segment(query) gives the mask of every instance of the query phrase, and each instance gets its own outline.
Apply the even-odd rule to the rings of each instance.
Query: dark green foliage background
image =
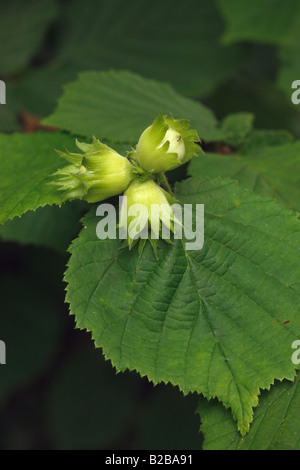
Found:
[[[183,2],[139,0],[64,0],[49,0],[42,2],[35,0],[2,0],[0,8],[0,78],[7,84],[7,104],[0,106],[0,133],[27,132],[23,114],[34,116],[38,120],[52,114],[64,84],[74,79],[80,71],[128,70],[148,78],[166,82],[182,95],[200,101],[212,110],[219,120],[234,112],[253,113],[255,129],[283,129],[292,133],[296,138],[300,137],[300,107],[291,104],[291,81],[299,79],[300,63],[297,52],[300,11],[296,1],[286,1],[284,9],[277,0],[249,3],[257,15],[244,13],[245,2],[232,0],[187,0]],[[87,205],[74,203],[60,208],[50,207],[25,214],[0,228],[0,289],[1,295],[0,338],[7,343],[9,367],[0,366],[0,449],[78,449],[85,448],[108,449],[200,449],[202,438],[199,434],[200,419],[195,413],[199,398],[193,394],[184,398],[177,388],[163,385],[154,386],[134,373],[116,374],[110,363],[104,361],[100,351],[93,348],[89,334],[74,329],[74,320],[68,316],[68,308],[64,301],[63,275],[68,258],[65,249],[80,230],[79,221]],[[255,160],[248,161],[249,148],[242,148],[238,154],[228,157],[228,167],[223,166],[222,174],[218,173],[218,165],[222,157],[218,148],[205,143],[205,149],[214,151],[215,168],[198,167],[196,162],[171,174],[171,180],[181,180],[190,175],[233,177],[250,189],[254,189],[253,175],[256,168],[268,182],[260,193],[274,196],[271,185],[275,180],[280,191],[276,197],[290,208],[299,211],[298,145],[290,142],[290,133],[275,134],[279,142],[272,143],[272,134],[267,134],[270,144],[258,154]],[[286,149],[293,151],[293,165],[285,164],[285,176],[294,173],[288,181],[276,169],[280,166],[281,152]],[[226,121],[215,135],[212,118],[211,140],[221,141],[224,134],[233,148],[241,144],[226,134]],[[0,163],[10,157],[4,141],[0,147]],[[274,170],[266,175],[264,163],[274,159]],[[206,417],[209,411],[203,406],[198,409]],[[247,134],[249,114],[244,120]],[[245,173],[238,173],[242,165]]]

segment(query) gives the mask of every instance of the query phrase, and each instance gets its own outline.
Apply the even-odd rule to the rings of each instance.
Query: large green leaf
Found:
[[[7,97],[6,106],[0,106],[0,130],[4,132],[19,129],[17,114],[25,110],[44,118],[52,112],[61,93],[62,84],[75,79],[78,71],[91,70],[124,69],[143,74],[151,78],[167,81],[184,94],[197,97],[205,95],[234,73],[243,58],[242,49],[239,45],[227,46],[220,44],[219,37],[223,29],[223,22],[213,2],[190,0],[188,5],[182,2],[175,6],[168,0],[153,3],[149,0],[132,0],[126,3],[119,0],[105,0],[100,2],[96,0],[72,0],[72,2],[59,2],[60,12],[59,21],[51,32],[55,35],[55,41],[51,41],[51,54],[55,59],[45,64],[49,50],[42,50],[38,57],[39,67],[31,68],[7,82]],[[26,2],[19,0],[22,4],[18,13],[21,18],[17,28],[28,28],[37,16],[47,15],[47,10],[37,7],[33,15],[25,22],[26,10],[36,1],[32,0]],[[13,39],[17,46],[23,48],[31,37],[39,34],[39,27],[33,27],[30,34],[26,34],[26,41],[21,34],[16,35],[14,29],[4,27],[0,29],[4,35],[14,31]],[[2,44],[1,53],[5,55],[13,67],[20,67],[14,54],[9,53],[10,41],[6,40]],[[2,5],[3,14],[0,19],[4,19],[14,2],[7,2]],[[19,60],[25,61],[26,57],[22,55]],[[195,10],[199,11],[199,15],[194,14]]]
[[[299,430],[300,408],[300,397],[299,374],[294,383],[285,381],[281,383],[276,382],[269,392],[263,392],[257,409],[255,410],[253,422],[249,433],[243,439],[238,433],[234,422],[229,412],[220,404],[216,402],[208,402],[202,399],[197,410],[201,418],[201,430],[205,437],[203,448],[207,450],[300,450],[300,434]]]
[[[285,92],[279,89],[277,85],[271,82],[269,78],[262,76],[264,64],[264,55],[268,56],[270,52],[263,54],[256,52],[260,61],[258,63],[252,58],[256,65],[254,70],[249,67],[224,85],[218,88],[209,100],[209,105],[212,109],[216,110],[219,116],[226,116],[230,113],[240,112],[241,110],[253,113],[255,116],[255,127],[262,129],[287,129],[292,132],[294,136],[300,137],[299,120],[299,106],[295,106],[291,101],[291,83],[288,84],[289,88],[288,97]],[[265,51],[266,46],[248,46],[254,49],[260,51],[260,47]],[[272,76],[275,73],[273,69]]]
[[[252,420],[252,407],[257,405],[260,388],[269,388],[274,379],[293,378],[295,366],[291,362],[290,347],[299,330],[299,295],[295,288],[299,282],[300,224],[296,215],[270,200],[242,188],[230,180],[193,179],[183,182],[177,188],[177,196],[182,203],[205,204],[205,245],[201,251],[186,251],[184,241],[178,240],[172,245],[161,242],[157,261],[150,247],[146,248],[140,260],[137,251],[120,250],[120,242],[116,240],[100,241],[96,235],[97,219],[94,208],[83,221],[84,227],[79,237],[70,247],[71,256],[65,278],[68,284],[67,300],[78,327],[91,331],[96,344],[119,370],[136,369],[155,383],[162,381],[178,385],[184,393],[196,391],[209,398],[216,397],[232,410],[234,418],[243,434],[247,431]]]
[[[206,176],[214,178],[218,176],[227,177],[238,180],[240,184],[260,194],[267,196],[272,196],[289,207],[300,212],[300,161],[299,157],[300,149],[300,141],[285,143],[289,138],[287,134],[279,132],[275,133],[271,132],[256,132],[253,136],[241,149],[228,155],[208,153],[200,158],[193,159],[189,167],[189,174],[192,176]]]
[[[217,85],[232,74],[240,64],[242,57],[241,46],[225,46],[220,44],[219,38],[223,30],[223,22],[213,1],[197,0],[188,0],[174,4],[173,0],[163,0],[156,2],[149,0],[133,0],[126,2],[119,0],[86,0],[84,4],[79,0],[74,0],[65,6],[60,27],[60,40],[57,52],[59,63],[65,63],[80,70],[104,70],[112,68],[124,69],[170,83],[180,91],[191,96],[202,96],[207,94]]]
[[[51,64],[51,66],[45,66],[37,68],[30,68],[23,74],[6,83],[6,102],[5,106],[0,106],[0,132],[13,132],[21,128],[23,114],[29,113],[39,119],[45,117],[55,109],[57,98],[61,95],[63,84],[76,78],[76,71],[66,67],[59,66],[56,64]]]
[[[273,43],[278,44],[286,37],[297,13],[298,13],[299,3],[297,0],[287,0],[283,2],[280,0],[252,0],[252,3],[241,0],[230,1],[226,0],[217,0],[221,11],[226,20],[227,26],[224,36],[225,42],[230,42],[248,40],[258,42]]]
[[[108,72],[85,72],[80,74],[78,80],[67,85],[64,94],[60,100],[57,108],[53,115],[43,121],[47,124],[57,126],[76,134],[90,137],[92,134],[101,139],[105,138],[117,142],[130,142],[135,144],[144,128],[151,124],[159,112],[166,113],[173,113],[175,118],[190,118],[192,126],[196,127],[201,138],[209,139],[217,124],[216,120],[212,112],[201,104],[181,96],[168,85],[144,78],[126,71],[119,72],[112,71]]]
[[[7,1],[2,1],[0,7],[0,42],[1,46],[0,53],[0,77],[17,72],[27,65],[40,46],[42,39],[47,27],[56,14],[56,3],[52,0],[44,0],[42,6],[39,0],[11,0]]]
[[[241,112],[237,112],[239,113],[230,114],[224,118],[221,122],[218,127],[213,130],[210,135],[205,138],[210,142],[219,141],[227,142],[226,143],[235,147],[241,145],[247,138],[251,131],[254,118],[253,114],[249,113]]]
[[[55,186],[47,184],[50,180],[49,176],[59,168],[65,165],[65,161],[57,155],[54,149],[64,149],[67,147],[71,152],[75,147],[74,137],[61,133],[37,133],[33,135],[18,134],[10,135],[0,135],[0,223],[3,223],[7,220],[21,215],[29,210],[34,210],[41,206],[56,204],[60,204],[62,200],[62,195]]]
[[[80,229],[80,219],[85,211],[86,205],[80,201],[73,201],[75,202],[65,204],[61,207],[55,206],[47,206],[38,208],[36,211],[28,211],[19,218],[15,218],[7,221],[4,225],[0,226],[0,239],[7,241],[14,241],[26,245],[38,245],[51,248],[61,252],[65,252],[67,248]]]
[[[299,54],[300,28],[300,12],[299,3],[297,3],[297,8],[294,9],[294,15],[289,34],[287,38],[283,42],[280,48],[279,53],[281,64],[278,74],[277,84],[287,93],[289,98],[291,97],[294,91],[291,87],[293,82],[299,78],[300,69]]]

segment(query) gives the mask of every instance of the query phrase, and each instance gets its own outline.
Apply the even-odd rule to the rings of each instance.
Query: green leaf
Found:
[[[300,9],[296,10],[295,9],[293,21],[291,25],[290,33],[288,37],[282,44],[279,51],[279,55],[281,63],[278,74],[277,81],[278,86],[285,91],[290,99],[291,99],[292,94],[295,90],[291,88],[293,82],[299,78],[300,69],[299,60],[300,22]],[[298,109],[299,105],[295,108]]]
[[[219,6],[225,20],[226,20],[227,26],[224,36],[224,40],[228,43],[247,40],[255,42],[261,42],[275,44],[280,43],[286,36],[295,17],[298,12],[298,4],[297,0],[287,0],[283,2],[280,0],[254,0],[250,3],[242,0],[236,0],[233,2],[226,0],[216,0]]]
[[[55,26],[55,41],[51,42],[51,53],[54,59],[46,64],[47,55],[43,49],[38,56],[39,65],[26,70],[6,83],[7,93],[7,102],[5,106],[0,106],[0,129],[3,133],[20,129],[16,116],[25,110],[41,117],[52,114],[57,99],[61,94],[63,84],[75,79],[79,71],[90,70],[127,69],[158,80],[168,81],[178,90],[189,96],[204,96],[233,74],[243,59],[243,51],[241,46],[221,46],[219,39],[223,29],[223,22],[214,3],[201,0],[189,0],[188,4],[181,2],[175,7],[170,0],[152,3],[151,0],[131,0],[130,5],[118,0],[105,0],[100,2],[96,0],[72,0],[72,2],[59,2],[60,13],[59,20]],[[22,28],[28,27],[35,16],[43,14],[44,10],[37,6],[35,14],[24,25],[21,21]],[[24,36],[18,34],[13,37],[19,48],[24,46]],[[14,55],[7,52],[6,56],[10,60],[12,66],[18,66]],[[3,9],[8,15],[9,5],[15,3],[6,1]],[[18,12],[25,15],[24,0]],[[8,41],[4,42],[8,46],[1,49],[0,55],[9,48]],[[39,28],[34,27],[30,35],[36,34]],[[199,11],[198,15],[194,14],[195,10]],[[34,2],[26,2],[26,6]],[[24,60],[23,54],[20,59]]]
[[[29,113],[34,115],[37,119],[45,117],[54,110],[57,100],[61,94],[63,84],[76,78],[76,72],[67,67],[63,67],[51,64],[51,66],[47,66],[29,69],[23,74],[6,83],[6,102],[5,106],[0,106],[0,128],[1,132],[12,132],[21,129],[21,125],[23,113]]]
[[[16,216],[20,216],[29,210],[34,210],[42,206],[56,204],[60,204],[62,200],[62,194],[58,191],[56,187],[47,184],[50,180],[49,176],[59,168],[65,165],[65,161],[57,155],[54,149],[63,149],[68,148],[71,152],[75,147],[74,138],[62,133],[37,133],[33,135],[18,134],[8,135],[0,135],[0,150],[1,154],[0,165],[0,224]]]
[[[125,69],[153,78],[171,83],[176,89],[190,96],[205,96],[218,84],[232,75],[242,61],[242,48],[238,46],[221,46],[219,39],[223,29],[223,22],[214,3],[203,0],[187,0],[176,4],[171,0],[156,2],[149,0],[133,0],[129,3],[118,0],[86,0],[84,6],[80,0],[74,0],[70,3],[67,3],[63,11],[63,20],[60,26],[60,40],[57,60],[61,63],[66,63],[80,70],[104,70],[112,68]]]
[[[206,176],[214,178],[218,176],[229,177],[236,180],[242,185],[260,194],[273,197],[288,207],[300,212],[300,195],[299,191],[300,183],[300,162],[299,158],[300,146],[300,142],[280,143],[287,139],[288,135],[281,133],[276,134],[272,133],[258,132],[236,153],[232,153],[228,155],[206,153],[207,154],[191,161],[188,172],[192,176]],[[275,142],[272,146],[272,138]]]
[[[209,402],[202,399],[197,410],[201,418],[201,430],[205,438],[203,446],[204,450],[300,450],[300,434],[299,430],[300,410],[300,398],[299,373],[294,383],[285,381],[281,383],[276,382],[269,392],[263,392],[258,406],[254,413],[253,423],[248,434],[243,439],[238,433],[234,422],[230,413],[220,404],[215,401]]]
[[[86,72],[79,74],[78,80],[67,85],[63,95],[54,114],[44,120],[44,123],[57,126],[76,134],[89,137],[93,135],[98,138],[110,140],[116,142],[130,142],[135,145],[140,135],[145,128],[150,125],[160,112],[167,114],[173,113],[174,117],[180,119],[188,117],[191,121],[191,127],[197,129],[200,137],[205,139],[214,129],[217,123],[213,113],[207,108],[199,103],[183,97],[173,90],[169,85],[146,79],[126,71],[119,72],[111,71],[109,72]]]
[[[0,42],[1,46],[0,55],[0,76],[4,76],[15,73],[19,71],[28,64],[40,46],[47,27],[56,15],[56,3],[52,0],[43,0],[42,9],[40,0],[26,0],[26,2],[19,0],[11,0],[8,2],[1,2],[0,9]]]
[[[260,388],[269,388],[275,379],[294,378],[294,366],[291,361],[290,348],[299,330],[299,294],[295,289],[299,282],[300,224],[296,215],[270,200],[254,194],[229,180],[191,179],[178,185],[176,195],[180,202],[192,204],[201,203],[205,205],[205,245],[201,251],[186,251],[183,241],[178,239],[172,246],[160,241],[157,260],[148,243],[140,260],[137,250],[119,250],[121,241],[115,240],[100,241],[96,235],[97,217],[93,208],[83,221],[84,229],[70,247],[71,256],[65,278],[68,284],[67,295],[71,313],[75,315],[78,328],[90,330],[97,347],[102,347],[105,355],[118,370],[135,369],[155,383],[163,381],[178,385],[184,393],[196,391],[209,398],[216,397],[230,408],[241,432],[246,433],[252,420],[252,408],[257,405]]]
[[[234,147],[239,147],[246,139],[246,138],[252,129],[252,126],[254,118],[253,114],[249,113],[240,112],[240,113],[231,114],[225,117],[220,124],[218,128],[214,129],[210,135],[206,137],[206,140],[213,142],[214,141],[224,141],[228,144]]]
[[[298,0],[288,0],[284,2],[277,0],[255,0],[248,4],[242,0],[232,2],[225,0],[218,0],[219,7],[227,24],[227,27],[223,39],[225,44],[230,44],[242,41],[248,41],[274,44],[279,46],[279,53],[280,63],[277,81],[278,86],[285,91],[290,99],[292,92],[291,85],[299,76],[300,71],[298,47],[300,38],[300,9]]]
[[[292,143],[294,139],[292,135],[289,131],[283,130],[253,130],[247,137],[246,141],[243,142],[242,149],[243,153],[249,153],[257,148],[270,147],[274,147]]]
[[[0,238],[6,241],[14,241],[25,245],[30,244],[43,246],[52,248],[61,252],[65,252],[72,240],[77,234],[80,228],[80,219],[84,212],[85,204],[80,201],[73,201],[75,202],[65,204],[61,207],[53,206],[46,206],[35,211],[28,211],[19,218],[15,218],[6,222],[3,226],[0,226]]]
[[[209,98],[210,107],[215,110],[221,116],[226,116],[230,113],[240,112],[241,110],[250,112],[255,115],[255,127],[261,129],[287,129],[299,138],[300,134],[299,127],[299,107],[295,106],[291,101],[291,87],[288,96],[273,83],[268,79],[262,76],[264,60],[264,56],[270,54],[268,47],[266,52],[266,46],[255,46],[248,46],[257,50],[257,55],[260,61],[258,65],[256,64],[255,70],[250,69],[248,73],[242,72],[233,79],[217,89],[215,93]],[[264,54],[260,53],[262,47]],[[287,84],[290,88],[291,83]]]

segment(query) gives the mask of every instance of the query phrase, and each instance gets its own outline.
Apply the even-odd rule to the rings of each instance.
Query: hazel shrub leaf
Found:
[[[56,2],[53,0],[45,0],[41,9],[41,3],[37,0],[28,0],[25,2],[21,0],[10,0],[9,2],[5,1],[1,2],[0,9],[0,42],[1,46],[0,53],[0,74],[2,77],[19,71],[28,64],[40,46],[43,37],[48,26],[56,15]]]
[[[188,0],[174,4],[172,0],[156,2],[149,0],[133,0],[126,2],[119,0],[86,0],[86,8],[82,9],[82,1],[74,0],[63,6],[59,32],[61,40],[57,50],[57,61],[79,70],[106,70],[111,68],[124,69],[170,83],[179,91],[187,95],[197,97],[207,95],[220,83],[230,77],[240,65],[243,59],[243,49],[240,45],[226,46],[219,43],[224,26],[222,18],[214,2],[208,2],[204,0]]]
[[[75,201],[71,203],[67,202],[61,207],[48,205],[44,207],[40,207],[34,211],[31,210],[23,214],[20,218],[16,217],[12,220],[8,220],[5,224],[0,226],[0,239],[6,241],[13,241],[25,245],[36,245],[51,248],[64,254],[73,238],[77,235],[81,227],[80,223],[80,219],[85,212],[87,207],[83,201]]]
[[[300,195],[299,191],[300,183],[300,161],[299,157],[300,149],[300,141],[291,142],[288,134],[280,132],[271,132],[256,131],[244,144],[238,151],[226,155],[209,153],[198,159],[193,159],[190,164],[188,172],[192,176],[205,176],[214,178],[218,176],[229,177],[238,181],[240,185],[244,186],[260,194],[273,197],[293,210],[300,211]]]
[[[159,240],[157,260],[148,243],[139,259],[138,249],[120,250],[120,240],[98,240],[95,230],[99,221],[94,207],[83,220],[83,229],[70,248],[71,255],[65,277],[70,312],[75,316],[77,327],[91,332],[96,346],[102,348],[105,355],[119,371],[135,370],[155,383],[168,382],[178,386],[185,394],[196,391],[209,399],[215,397],[231,410],[242,436],[248,431],[261,389],[268,389],[275,379],[294,379],[295,367],[291,360],[291,346],[299,331],[299,277],[300,223],[296,215],[272,200],[255,194],[229,179],[216,179],[194,178],[177,185],[175,195],[181,203],[192,204],[200,203],[205,205],[205,240],[203,250],[187,252],[184,240],[176,240],[171,245]]]
[[[300,450],[300,434],[299,430],[300,408],[300,398],[299,375],[298,373],[294,383],[287,381],[275,383],[268,392],[262,392],[259,404],[254,413],[253,423],[248,434],[243,439],[236,430],[236,426],[229,411],[224,408],[221,404],[215,401],[209,402],[201,398],[197,411],[201,418],[201,430],[204,435],[204,440],[203,449],[210,450]]]
[[[71,70],[67,67],[59,67],[56,63],[51,65],[42,67],[28,68],[25,73],[6,83],[6,106],[0,106],[0,132],[17,132],[24,127],[24,116],[33,116],[37,120],[47,116],[54,110],[57,100],[61,94],[63,84],[76,78],[76,71]]]
[[[132,0],[128,3],[120,0],[85,0],[84,4],[79,0],[72,0],[72,2],[56,2],[59,7],[59,20],[55,25],[57,41],[52,41],[51,48],[54,60],[26,70],[23,74],[6,83],[7,99],[6,107],[0,105],[0,131],[9,132],[21,128],[16,116],[24,110],[44,118],[53,111],[57,99],[61,94],[62,85],[76,79],[78,71],[89,70],[125,69],[156,79],[169,82],[180,92],[193,97],[205,96],[213,91],[217,85],[233,75],[244,59],[244,48],[239,45],[228,46],[220,44],[220,37],[224,28],[223,20],[214,2],[191,0],[175,4],[170,0],[154,3],[150,0]],[[35,18],[45,15],[45,10],[38,7],[28,20],[25,13],[29,5],[35,5],[37,0],[1,2],[6,5],[0,15],[1,54],[5,54],[10,67],[19,67],[15,54],[11,54],[8,35],[10,31],[17,48],[22,50],[29,39],[38,33],[40,25],[31,26]],[[5,14],[8,10],[7,6],[16,3],[22,4],[16,15],[23,17],[26,23],[21,19],[17,22],[12,18],[13,26],[6,28]],[[25,55],[18,57],[22,62],[26,60]],[[27,34],[18,34],[22,28]]]
[[[65,200],[63,192],[57,190],[56,186],[48,183],[53,182],[53,173],[66,166],[66,161],[54,149],[65,150],[71,152],[76,150],[75,137],[61,132],[38,132],[31,135],[18,133],[9,135],[0,134],[0,225],[15,217],[19,217],[29,211],[33,211],[46,205],[61,205]],[[46,231],[48,222],[48,231],[53,223],[53,211],[47,208],[48,220],[46,213],[39,217],[35,214],[27,214],[23,222],[15,221],[0,230],[4,237],[21,241],[38,241],[39,235]],[[54,237],[62,246],[63,240],[59,232],[68,236],[70,232],[64,223],[64,229],[61,225]],[[115,143],[114,148],[118,152],[125,154],[126,150],[130,149],[130,144],[119,144]],[[47,234],[44,239],[46,245],[54,246]],[[28,234],[28,226],[31,222],[35,224],[35,229]],[[69,214],[72,221],[76,221],[74,215]],[[68,214],[68,209],[64,209],[64,213]],[[62,220],[63,214],[57,217]],[[22,228],[19,233],[17,227]]]
[[[212,141],[223,141],[230,145],[234,147],[239,147],[245,141],[252,130],[253,123],[254,119],[254,115],[252,113],[240,112],[238,113],[230,114],[223,119],[217,129],[213,130],[211,134],[207,140]]]
[[[287,35],[298,11],[298,2],[295,0],[289,0],[282,2],[279,0],[255,0],[250,3],[246,3],[241,0],[235,2],[231,2],[227,0],[217,0],[220,10],[227,23],[223,39],[227,43],[246,40],[274,44],[282,42]]]
[[[52,133],[44,133],[42,132],[31,135],[19,134],[8,135],[0,134],[0,223],[4,223],[5,221],[21,215],[29,210],[34,210],[41,206],[57,204],[61,204],[62,200],[62,195],[55,187],[47,184],[50,180],[50,175],[55,171],[65,165],[65,161],[57,155],[54,148],[69,148],[70,151],[75,147],[74,142],[74,138],[66,134],[56,132]]]
[[[282,2],[279,0],[254,0],[251,4],[240,0],[234,2],[230,2],[226,0],[218,0],[218,5],[226,24],[225,32],[223,36],[223,42],[230,45],[243,41],[266,43],[279,46],[279,50],[278,54],[280,62],[277,79],[277,85],[287,93],[290,98],[292,92],[291,85],[299,76],[300,72],[298,46],[300,38],[300,9],[298,0],[289,0]]]
[[[54,125],[78,135],[89,137],[93,135],[101,140],[106,139],[115,142],[130,142],[135,145],[144,129],[151,124],[159,112],[168,115],[172,113],[176,119],[188,116],[192,127],[197,129],[200,137],[204,139],[211,134],[217,125],[217,121],[212,112],[202,104],[184,97],[177,93],[170,85],[145,78],[127,71],[110,71],[108,72],[84,72],[80,73],[77,80],[66,85],[64,93],[59,100],[57,108],[52,115],[44,120],[45,124]]]

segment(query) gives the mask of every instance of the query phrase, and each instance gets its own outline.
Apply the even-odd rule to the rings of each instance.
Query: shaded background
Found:
[[[248,2],[231,0],[208,1],[202,0],[171,1],[129,0],[76,0],[70,1],[48,0],[2,0],[0,6],[0,79],[5,81],[7,89],[7,105],[0,105],[0,132],[36,132],[44,127],[40,121],[53,111],[65,83],[76,78],[80,70],[130,70],[146,77],[168,82],[179,92],[202,102],[211,108],[220,119],[232,112],[246,111],[255,113],[255,128],[290,130],[296,137],[300,137],[300,112],[291,102],[291,82],[300,78],[300,61],[296,50],[300,31],[300,8],[297,0],[265,0]],[[7,366],[0,366],[0,449],[7,449],[200,449],[202,439],[198,432],[200,423],[195,411],[197,404],[197,396],[183,397],[177,388],[164,385],[154,387],[135,373],[116,374],[111,366],[93,346],[89,334],[75,329],[64,300],[63,275],[68,258],[67,247],[80,229],[79,219],[86,209],[86,203],[75,202],[66,204],[62,208],[46,207],[5,224],[0,230],[0,290],[1,294],[0,337],[7,344]],[[177,171],[172,177],[178,179],[186,175]],[[0,151],[0,158],[10,158]]]

